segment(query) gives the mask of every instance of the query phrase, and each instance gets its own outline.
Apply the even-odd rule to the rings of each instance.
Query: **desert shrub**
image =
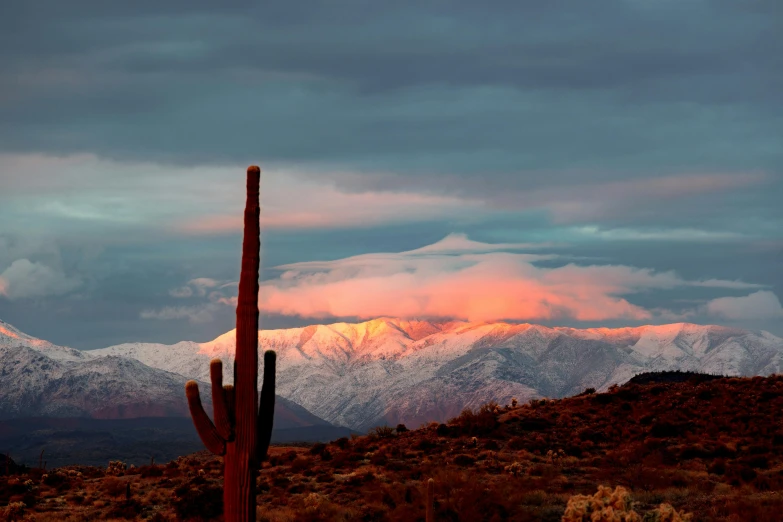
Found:
[[[419,440],[414,447],[419,450],[426,451],[428,451],[432,449],[436,446],[430,439],[422,438],[424,439]]]
[[[436,430],[436,434],[440,436],[445,436],[449,435],[450,431],[449,427],[445,424],[440,423],[437,427]]]
[[[26,505],[22,502],[13,502],[4,507],[2,513],[5,520],[12,521],[21,520],[24,516]]]
[[[127,464],[121,461],[110,461],[107,467],[106,471],[106,475],[115,476],[123,475],[127,469]]]
[[[126,482],[118,478],[114,477],[107,477],[102,483],[102,489],[108,496],[116,497],[124,494],[126,490]]]
[[[84,502],[85,498],[82,494],[71,494],[66,497],[66,501],[67,500],[76,504],[81,504]]]
[[[398,424],[395,429],[395,431],[399,434],[404,433],[409,431],[407,427],[403,424]]]
[[[388,426],[378,426],[374,428],[369,432],[370,437],[385,438],[391,438],[394,434],[394,429]]]
[[[53,487],[58,487],[64,483],[70,481],[68,475],[60,470],[53,470],[48,473],[42,476],[42,482],[47,485]]]
[[[175,497],[173,505],[178,520],[188,520],[193,521],[208,520],[216,517],[221,514],[223,509],[222,488],[211,483],[199,483],[200,481],[191,480],[190,484],[185,484],[175,490]]]
[[[511,450],[519,450],[524,449],[527,445],[525,439],[517,436],[518,437],[512,437],[507,444],[507,448]]]
[[[136,499],[130,499],[130,500],[114,503],[106,514],[106,518],[136,519],[143,509],[141,505]]]
[[[287,488],[291,485],[291,480],[286,476],[277,476],[272,479],[272,486],[280,488]]]
[[[655,423],[650,430],[650,436],[658,438],[665,438],[678,437],[683,435],[687,432],[688,428],[687,424],[677,424],[665,421],[660,421],[662,422]]]
[[[719,459],[712,462],[708,467],[708,472],[713,474],[720,475],[725,474],[726,470],[726,461],[722,459]]]
[[[749,467],[755,469],[769,469],[769,458],[765,455],[752,455],[738,459],[737,462],[741,464]]]
[[[142,478],[155,477],[159,477],[163,476],[164,470],[159,466],[151,465],[153,466],[141,466],[139,469]]]
[[[289,485],[287,492],[292,495],[297,494],[303,493],[305,491],[305,487],[303,484],[299,483],[293,483]]]
[[[525,417],[518,420],[517,425],[518,428],[525,431],[544,431],[554,426],[553,422],[545,418],[537,417]]]
[[[727,467],[725,474],[727,481],[734,486],[739,486],[744,483],[749,483],[753,481],[758,474],[753,468],[737,463],[733,463]]]
[[[339,438],[332,443],[336,445],[336,446],[342,449],[344,449],[348,446],[349,442],[349,439],[345,437],[341,437],[343,438]]]
[[[349,456],[347,452],[340,452],[332,456],[330,463],[333,468],[338,469],[345,467],[349,464]]]
[[[689,522],[692,518],[691,514],[680,513],[670,505],[663,503],[653,510],[645,514],[642,522]]]
[[[562,518],[562,522],[581,522],[585,521],[596,522],[642,522],[641,516],[632,509],[631,496],[625,488],[618,486],[613,492],[610,487],[600,486],[594,495],[577,495],[570,498]]]
[[[290,468],[293,473],[300,473],[310,468],[310,463],[308,459],[299,457],[290,463]]]
[[[181,470],[177,467],[166,467],[163,471],[163,475],[168,478],[173,478],[182,476],[182,470]]]
[[[469,455],[465,454],[459,454],[454,457],[454,463],[459,466],[471,466],[475,464],[476,460],[475,458]]]
[[[524,472],[524,468],[521,463],[517,462],[513,462],[511,465],[505,466],[504,471],[514,476],[520,475]]]
[[[594,429],[588,428],[584,428],[577,433],[577,435],[582,441],[599,442],[604,441],[606,437],[602,432]]]
[[[383,452],[375,452],[370,458],[371,464],[379,466],[383,466],[387,464],[388,460],[387,455]]]
[[[326,445],[322,443],[318,442],[320,443],[316,443],[309,449],[309,453],[312,455],[321,455],[326,449]]]
[[[316,478],[316,482],[319,483],[330,483],[334,482],[334,478],[332,474],[330,473],[325,473],[318,475]]]
[[[594,387],[588,387],[582,392],[577,395],[578,396],[585,396],[595,394],[596,391]]]
[[[448,422],[460,427],[462,433],[478,435],[491,433],[498,425],[496,413],[498,406],[496,402],[490,402],[481,406],[478,410],[474,411],[469,408],[465,408],[459,416]]]
[[[596,394],[593,399],[595,403],[603,406],[608,405],[614,402],[618,399],[617,395],[609,393]]]
[[[483,446],[485,450],[498,450],[499,448],[499,444],[494,440],[489,439],[491,440],[486,441]]]
[[[507,506],[509,500],[496,489],[488,489],[478,481],[474,480],[471,473],[445,470],[437,473],[433,476],[435,483],[435,520],[483,521],[508,520],[512,513]]]

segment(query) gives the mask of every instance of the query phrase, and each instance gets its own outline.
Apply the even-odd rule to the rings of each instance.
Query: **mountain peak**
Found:
[[[0,340],[11,339],[28,340],[35,339],[30,336],[23,333],[11,325],[1,320],[0,321]]]

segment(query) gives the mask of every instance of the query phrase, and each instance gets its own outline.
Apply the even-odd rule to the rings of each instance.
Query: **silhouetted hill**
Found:
[[[159,463],[165,463],[181,455],[195,452],[204,448],[189,417],[159,417],[127,419],[52,418],[37,418],[0,420],[0,453],[9,452],[18,462],[30,465],[37,465],[39,453],[44,449],[49,468],[66,465],[106,465],[109,460],[122,460],[130,464],[140,465],[149,463],[152,456]],[[282,443],[326,441],[350,435],[351,431],[346,428],[335,427],[325,423],[302,427],[283,422],[282,429],[274,429],[271,441],[276,444]]]
[[[632,377],[628,382],[635,384],[679,383],[688,382],[695,384],[721,378],[725,376],[700,373],[699,372],[681,371],[677,370],[675,371],[647,372]]]

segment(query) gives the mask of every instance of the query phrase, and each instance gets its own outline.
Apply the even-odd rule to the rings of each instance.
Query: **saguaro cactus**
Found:
[[[426,493],[426,505],[425,518],[426,522],[434,522],[434,481],[431,477],[427,482]]]
[[[247,168],[247,197],[244,218],[244,234],[237,310],[236,349],[234,369],[234,386],[222,384],[222,361],[214,358],[210,364],[214,423],[203,409],[196,380],[186,382],[186,393],[192,418],[200,438],[209,451],[224,457],[224,518],[227,522],[255,520],[255,481],[259,464],[266,458],[272,431],[275,396],[275,371],[276,355],[273,350],[264,353],[264,375],[259,407],[258,390],[258,310],[260,230],[259,221],[259,192],[260,170],[256,165]]]

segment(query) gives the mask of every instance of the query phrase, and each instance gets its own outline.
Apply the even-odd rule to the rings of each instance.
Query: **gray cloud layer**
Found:
[[[749,169],[780,167],[781,153],[774,140],[781,121],[781,10],[779,2],[598,0],[594,2],[570,1],[536,5],[526,2],[481,3],[359,2],[308,2],[306,10],[301,4],[169,2],[135,2],[130,6],[100,2],[24,2],[6,6],[0,28],[3,48],[14,50],[2,57],[2,141],[6,149],[44,149],[62,152],[83,151],[184,162],[256,159],[331,161],[372,168],[507,171],[523,169],[603,168],[739,167]]]
[[[280,205],[302,211],[276,223],[298,223],[299,232],[269,233],[277,264],[426,245],[449,232],[467,230],[473,237],[503,241],[569,241],[573,255],[605,256],[610,261],[685,273],[690,279],[717,278],[757,281],[782,296],[783,218],[783,4],[777,0],[659,0],[567,0],[560,2],[358,2],[141,1],[131,2],[31,0],[3,5],[0,27],[0,78],[0,152],[7,157],[91,154],[101,161],[72,166],[67,183],[51,184],[22,167],[0,160],[0,274],[14,267],[13,308],[0,297],[0,317],[10,319],[72,306],[40,300],[64,292],[101,305],[91,313],[104,314],[105,339],[125,318],[169,306],[171,316],[187,316],[168,290],[202,275],[230,281],[235,269],[222,238],[201,239],[182,250],[160,229],[203,212],[213,225],[233,210],[228,178],[187,172],[191,166],[274,165],[282,179]],[[319,212],[340,217],[313,234]],[[175,341],[186,330],[149,331]],[[759,294],[748,305],[772,301],[773,295]],[[418,220],[417,230],[389,225]],[[373,230],[344,232],[358,223]],[[374,220],[364,218],[374,207],[379,209]],[[394,194],[378,204],[377,193]],[[760,325],[775,329],[778,318]],[[230,223],[219,231],[235,234]],[[729,305],[724,316],[738,317]],[[33,289],[30,281],[50,282]]]

